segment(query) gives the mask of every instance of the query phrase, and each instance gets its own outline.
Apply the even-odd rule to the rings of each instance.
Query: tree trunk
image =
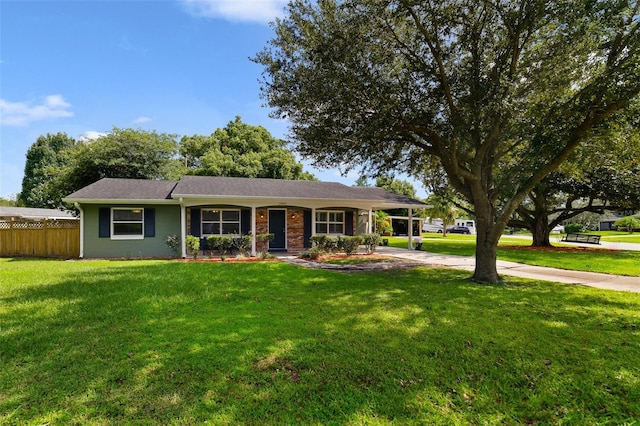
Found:
[[[533,226],[531,230],[533,235],[533,241],[532,246],[537,247],[549,247],[551,246],[549,238],[550,231],[548,214],[547,198],[545,195],[546,191],[543,190],[539,191],[532,191],[530,195],[534,203],[535,208],[533,215]]]
[[[475,268],[473,280],[477,282],[488,283],[493,283],[498,282],[500,278],[497,272],[497,244],[500,233],[494,232],[495,224],[493,210],[488,202],[486,203],[476,203],[476,251]]]
[[[536,215],[534,226],[532,232],[533,236],[533,240],[532,247],[551,247],[550,238],[550,229],[547,216],[546,215]]]

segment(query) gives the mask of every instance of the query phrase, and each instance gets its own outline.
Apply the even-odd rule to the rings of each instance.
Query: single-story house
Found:
[[[172,252],[165,243],[165,237],[172,235],[181,235],[181,256],[186,257],[185,235],[193,235],[201,238],[201,247],[206,248],[206,237],[210,235],[255,235],[272,232],[275,237],[269,244],[270,251],[299,251],[310,247],[310,237],[317,234],[334,235],[354,235],[360,230],[371,233],[372,211],[397,208],[408,208],[411,216],[412,209],[427,207],[423,202],[378,188],[349,186],[330,182],[199,176],[186,176],[178,181],[148,180],[104,178],[67,196],[64,201],[74,203],[80,212],[81,258],[109,258],[130,256],[151,257],[171,256]],[[256,241],[253,237],[251,253],[256,256]]]

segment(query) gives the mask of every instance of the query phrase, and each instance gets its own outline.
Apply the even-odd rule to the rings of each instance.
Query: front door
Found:
[[[286,210],[279,209],[277,210],[269,210],[268,218],[269,222],[268,226],[269,230],[268,232],[274,234],[274,239],[269,242],[269,250],[273,250],[277,251],[286,250]]]

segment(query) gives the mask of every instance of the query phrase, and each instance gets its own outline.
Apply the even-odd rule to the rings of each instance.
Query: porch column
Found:
[[[187,232],[186,221],[186,208],[184,204],[183,204],[181,199],[180,207],[181,227],[181,258],[187,258],[186,247],[186,236]]]
[[[317,235],[316,234],[316,211],[315,207],[312,207],[311,210],[311,236]]]
[[[256,248],[256,207],[252,205],[251,210],[251,232],[252,236],[251,243],[251,256],[255,257],[257,255]]]
[[[368,212],[368,216],[367,231],[369,234],[373,232],[372,222],[373,218],[373,213],[372,215],[373,210],[369,208]]]
[[[77,202],[73,204],[77,207],[80,213],[80,226],[79,233],[80,231],[79,252],[79,258],[84,258],[84,212],[81,206]]]
[[[413,219],[413,212],[411,208],[409,208],[408,211],[408,247],[411,251],[413,248]]]

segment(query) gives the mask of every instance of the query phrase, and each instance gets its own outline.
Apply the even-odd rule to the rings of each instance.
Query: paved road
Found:
[[[526,265],[517,263],[498,260],[497,264],[498,274],[506,275],[571,284],[579,284],[598,288],[621,291],[640,292],[640,277],[633,277],[596,273],[575,271]],[[391,247],[379,247],[375,252],[386,255],[406,259],[431,265],[438,265],[471,271],[475,270],[475,258],[471,257],[438,254],[421,251],[410,250]]]

